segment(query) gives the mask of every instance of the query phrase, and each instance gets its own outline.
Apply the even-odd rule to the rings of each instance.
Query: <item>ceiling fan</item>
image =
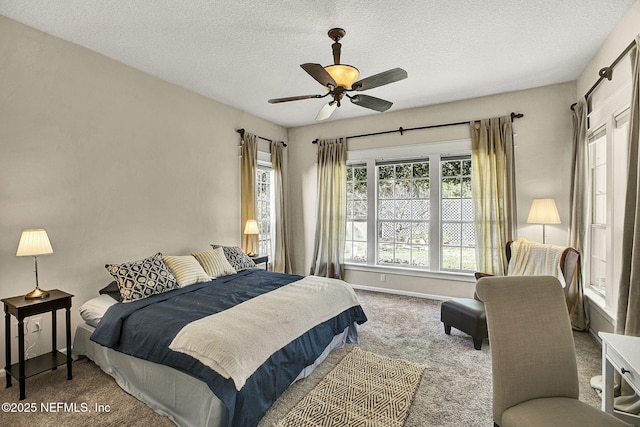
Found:
[[[326,88],[328,92],[323,95],[306,95],[272,99],[267,100],[270,104],[331,96],[331,100],[320,110],[315,119],[322,120],[329,118],[335,109],[340,106],[344,95],[354,104],[377,111],[383,112],[389,109],[393,103],[383,99],[361,94],[350,95],[349,92],[358,92],[374,88],[408,78],[407,72],[400,68],[391,69],[357,81],[359,74],[358,69],[352,66],[340,63],[341,46],[339,42],[346,33],[344,29],[334,28],[328,31],[328,36],[335,42],[332,44],[334,64],[325,67],[316,63],[306,63],[300,65],[307,73]]]

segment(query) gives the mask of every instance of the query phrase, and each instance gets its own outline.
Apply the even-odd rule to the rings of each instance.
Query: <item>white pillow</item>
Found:
[[[193,256],[187,255],[189,256],[162,256],[162,260],[167,266],[175,277],[180,287],[183,287],[197,283],[213,280],[203,269],[197,260]]]
[[[83,320],[88,324],[96,328],[108,308],[117,303],[111,296],[104,294],[89,300],[82,305],[79,309],[80,314]]]
[[[191,254],[202,266],[206,272],[208,274],[213,278],[234,274],[238,273],[237,272],[228,261],[222,248],[220,247],[216,249],[199,252],[195,252]]]

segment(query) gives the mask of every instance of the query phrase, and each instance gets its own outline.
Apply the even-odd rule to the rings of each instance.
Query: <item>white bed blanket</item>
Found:
[[[523,238],[519,238],[511,244],[511,258],[508,267],[507,276],[520,275],[548,275],[556,277],[565,288],[566,284],[560,265],[561,258],[563,253],[566,248],[559,246],[534,242],[528,240]]]
[[[236,389],[240,390],[251,375],[261,365],[275,352],[303,334],[310,329],[352,307],[359,305],[358,299],[350,285],[340,280],[310,276],[249,300],[229,309],[187,324],[176,336],[168,348],[192,356],[224,377],[233,379]]]

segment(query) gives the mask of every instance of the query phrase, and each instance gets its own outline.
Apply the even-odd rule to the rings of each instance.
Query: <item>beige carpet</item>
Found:
[[[278,423],[278,427],[340,427],[345,426],[402,427],[406,419],[417,388],[426,367],[406,361],[384,357],[355,347],[339,364]]]
[[[486,339],[480,351],[474,350],[471,337],[454,329],[451,335],[444,334],[440,316],[440,301],[356,290],[369,320],[359,328],[361,349],[391,358],[402,359],[429,366],[417,390],[404,427],[436,426],[441,427],[485,427],[493,425],[491,414],[491,368],[490,347]],[[122,390],[111,377],[104,373],[92,362],[85,359],[74,363],[74,379],[67,382],[65,368],[46,372],[27,379],[26,401],[19,401],[17,383],[9,389],[0,384],[0,402],[13,404],[19,402],[36,403],[37,412],[0,412],[0,426],[30,427],[139,426],[167,427],[175,425],[167,417],[157,414],[147,406]],[[332,352],[322,364],[307,378],[291,385],[260,422],[259,427],[271,427],[276,424],[326,376],[356,346],[349,344],[342,349]],[[599,409],[601,401],[590,386],[590,378],[601,373],[601,348],[590,334],[574,332],[580,382],[580,399]],[[77,412],[63,409],[57,412],[43,412],[39,405],[48,402],[86,403],[91,411]],[[98,412],[95,405],[109,405],[109,412]]]

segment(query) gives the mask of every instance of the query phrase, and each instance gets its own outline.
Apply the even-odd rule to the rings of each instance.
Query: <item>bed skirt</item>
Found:
[[[77,326],[73,344],[73,355],[78,356],[85,356],[94,362],[106,373],[113,377],[121,388],[147,405],[156,412],[169,418],[179,426],[188,427],[221,427],[226,424],[227,411],[223,404],[203,381],[170,367],[134,357],[100,345],[89,339],[95,328],[83,322]],[[294,381],[307,377],[332,351],[343,347],[346,342],[358,343],[357,327],[354,323],[335,337],[313,364],[306,367]]]

